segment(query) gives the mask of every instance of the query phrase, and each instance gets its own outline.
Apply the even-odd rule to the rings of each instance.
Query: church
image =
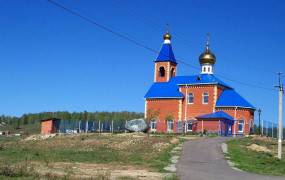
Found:
[[[199,57],[199,62],[201,66],[200,74],[195,75],[177,76],[177,67],[178,63],[174,54],[171,43],[171,35],[167,32],[163,35],[164,42],[157,58],[154,62],[154,81],[145,96],[145,118],[150,124],[150,132],[167,133],[185,133],[189,132],[198,133],[216,133],[222,135],[247,135],[252,131],[254,124],[254,115],[255,107],[252,105],[230,86],[219,79],[214,74],[214,66],[216,62],[216,57],[209,47],[209,41],[206,42],[205,50]]]

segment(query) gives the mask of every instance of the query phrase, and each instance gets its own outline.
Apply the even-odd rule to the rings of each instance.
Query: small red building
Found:
[[[207,42],[205,50],[199,57],[199,61],[201,66],[201,70],[200,74],[189,76],[176,76],[177,72],[177,62],[174,55],[171,44],[171,37],[169,33],[164,34],[164,42],[160,52],[154,64],[154,82],[148,91],[145,96],[145,118],[150,120],[150,130],[156,132],[172,132],[176,133],[187,132],[213,132],[223,134],[239,134],[244,135],[249,134],[254,124],[254,114],[255,108],[241,96],[230,86],[219,79],[214,74],[214,65],[216,62],[216,58],[209,48],[209,42]]]
[[[51,118],[47,119],[41,120],[41,134],[49,134],[56,133],[58,132],[60,119],[54,118]]]

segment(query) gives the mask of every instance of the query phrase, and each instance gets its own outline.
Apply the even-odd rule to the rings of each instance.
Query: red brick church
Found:
[[[199,75],[183,76],[177,76],[177,62],[174,55],[171,44],[171,35],[168,33],[164,33],[164,41],[160,52],[154,63],[154,82],[148,91],[145,96],[145,118],[150,121],[150,130],[154,132],[171,132],[175,133],[192,132],[206,132],[217,133],[221,135],[228,135],[235,134],[246,135],[250,133],[254,125],[254,114],[255,108],[246,100],[240,95],[230,86],[214,76],[214,66],[216,62],[216,58],[209,48],[209,42],[207,42],[204,52],[199,56],[199,60],[201,67],[201,71]]]

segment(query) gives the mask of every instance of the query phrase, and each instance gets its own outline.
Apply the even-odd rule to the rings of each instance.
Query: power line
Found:
[[[62,9],[73,15],[78,17],[96,26],[101,29],[110,33],[114,35],[130,42],[140,47],[152,52],[156,54],[159,54],[159,51],[156,50],[134,39],[127,36],[127,35],[120,33],[116,31],[111,28],[101,24],[92,19],[77,12],[68,8],[65,6],[55,1],[51,0],[46,0],[53,5]],[[221,75],[218,74],[218,76],[223,77],[223,78],[228,80],[234,82],[250,87],[262,89],[267,90],[275,90],[266,87],[258,86],[252,84],[246,83],[228,78],[228,77]],[[185,61],[176,59],[179,62],[193,69],[200,70],[200,68],[196,66],[190,64]]]
[[[146,17],[142,17],[142,16],[137,14],[137,11],[132,10],[134,9],[127,8],[124,5],[124,13],[126,9],[127,9],[129,13],[137,17],[139,17],[135,19],[138,20],[140,19],[144,21],[147,26],[148,24],[148,26],[161,31],[161,30],[165,30],[165,28],[163,28],[157,23],[158,21],[153,18]],[[181,33],[174,32],[170,32],[177,38],[175,39],[181,40],[182,44],[186,46],[184,47],[188,47],[191,46],[191,43],[184,38],[188,36],[187,34],[187,36],[180,32]],[[270,71],[266,69],[262,68],[259,68],[255,66],[249,65],[247,65],[251,67],[246,67],[244,68],[251,69],[255,69],[259,71],[266,72],[272,74],[272,75],[276,73],[277,72]],[[113,3],[114,1],[116,5],[122,5],[122,3],[117,0],[113,0]],[[145,22],[149,22],[150,23],[147,23]]]

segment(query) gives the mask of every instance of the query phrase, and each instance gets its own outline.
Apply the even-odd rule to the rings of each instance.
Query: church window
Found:
[[[238,131],[239,133],[243,133],[244,129],[244,120],[239,120],[238,123]]]
[[[165,75],[165,68],[164,67],[160,67],[159,69],[159,73],[160,77],[164,77]]]
[[[192,131],[193,126],[192,122],[187,122],[187,127],[186,125],[187,129],[185,130],[189,131]]]
[[[202,98],[202,103],[204,104],[208,104],[209,100],[209,94],[206,92],[204,92]]]
[[[208,72],[210,72],[210,67],[208,67]]]
[[[173,67],[171,70],[171,77],[175,76],[175,72]]]
[[[174,127],[174,125],[173,120],[167,120],[167,131],[169,132],[173,131]]]
[[[206,72],[206,67],[204,67],[203,70],[203,72]]]
[[[150,125],[151,130],[156,130],[157,123],[156,120],[151,120]]]
[[[194,94],[193,93],[189,93],[188,96],[188,104],[193,104],[194,102]]]

